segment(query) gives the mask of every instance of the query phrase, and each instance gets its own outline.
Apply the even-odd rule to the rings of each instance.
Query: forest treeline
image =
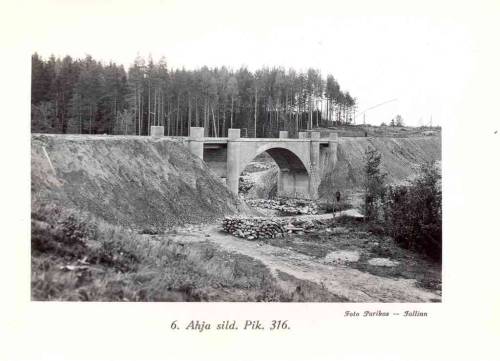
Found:
[[[279,130],[288,130],[293,136],[297,131],[336,124],[347,124],[355,122],[356,100],[347,92],[343,92],[335,78],[331,74],[324,79],[318,70],[312,69],[302,72],[290,69],[264,67],[253,72],[244,67],[234,71],[225,67],[217,68],[203,67],[197,70],[169,69],[164,58],[156,62],[138,56],[127,71],[124,66],[111,62],[105,65],[89,56],[82,59],[48,57],[44,59],[36,53],[32,55],[31,122],[31,132],[51,133],[110,134],[147,135],[152,124],[165,126],[165,135],[186,136],[190,126],[205,126],[205,136],[227,136],[227,128],[242,128],[242,136],[277,137]]]

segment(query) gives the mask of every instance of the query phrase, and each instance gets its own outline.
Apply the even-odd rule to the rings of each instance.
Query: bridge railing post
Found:
[[[190,127],[190,129],[189,134],[190,138],[196,139],[203,138],[204,136],[204,127]]]
[[[289,134],[288,131],[279,131],[279,137],[280,139],[284,138],[288,138]]]
[[[164,137],[164,127],[162,126],[151,126],[150,131],[150,136],[154,138]]]
[[[338,133],[334,132],[330,132],[332,133],[329,133],[329,141],[339,142],[338,141]]]
[[[241,133],[241,129],[231,128],[229,128],[228,131],[228,140],[236,140],[240,138]]]
[[[306,132],[298,132],[298,138],[301,139],[307,139],[308,137],[307,138],[308,133]]]

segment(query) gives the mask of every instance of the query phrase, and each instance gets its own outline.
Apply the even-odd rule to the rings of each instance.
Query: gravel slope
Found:
[[[382,168],[387,174],[387,182],[392,183],[399,183],[415,175],[419,165],[427,161],[441,161],[441,136],[428,136],[426,137],[391,138],[380,137],[376,138],[339,138],[339,144],[337,154],[337,163],[334,170],[323,172],[322,181],[319,189],[320,197],[331,197],[332,183],[334,188],[344,194],[361,190],[363,185],[364,175],[364,152],[370,146],[378,150],[382,155]]]
[[[111,223],[139,229],[149,228],[158,229],[186,223],[206,222],[224,216],[247,210],[246,206],[234,197],[202,161],[192,155],[179,141],[167,140],[156,140],[144,137],[51,135],[32,135],[31,156],[32,205],[53,204],[90,214]]]

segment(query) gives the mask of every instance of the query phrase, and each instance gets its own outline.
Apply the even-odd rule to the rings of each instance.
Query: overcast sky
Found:
[[[445,125],[451,119],[453,106],[459,101],[470,77],[474,46],[468,16],[466,9],[450,8],[446,2],[430,2],[419,7],[401,6],[401,2],[347,2],[341,6],[339,2],[323,1],[280,2],[276,1],[196,1],[88,1],[39,1],[30,8],[31,48],[44,56],[69,54],[74,57],[82,57],[87,54],[104,61],[111,60],[129,66],[138,53],[147,58],[150,54],[155,60],[164,55],[171,67],[184,67],[191,69],[206,65],[210,67],[225,65],[234,68],[244,65],[253,70],[263,65],[290,67],[300,70],[310,67],[319,69],[325,77],[329,72],[338,80],[342,88],[357,98],[359,111],[392,99],[398,99],[366,113],[366,122],[374,124],[388,122],[397,114],[401,114],[408,125],[428,124],[432,116],[433,124]],[[356,122],[363,121],[360,114]]]

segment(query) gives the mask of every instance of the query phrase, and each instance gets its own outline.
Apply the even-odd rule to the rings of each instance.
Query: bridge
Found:
[[[280,131],[279,138],[240,138],[240,129],[228,129],[228,138],[216,138],[204,137],[204,127],[191,127],[189,136],[184,141],[191,153],[203,160],[213,172],[225,180],[227,186],[231,192],[238,195],[238,189],[240,174],[251,161],[261,153],[266,152],[271,156],[279,167],[278,182],[278,196],[315,199],[318,197],[318,190],[322,173],[329,167],[334,167],[336,162],[338,141],[337,133],[331,133],[329,138],[320,138],[320,132],[299,132],[296,139],[288,138],[288,131]],[[151,127],[151,137],[164,137],[164,129],[160,126]]]

